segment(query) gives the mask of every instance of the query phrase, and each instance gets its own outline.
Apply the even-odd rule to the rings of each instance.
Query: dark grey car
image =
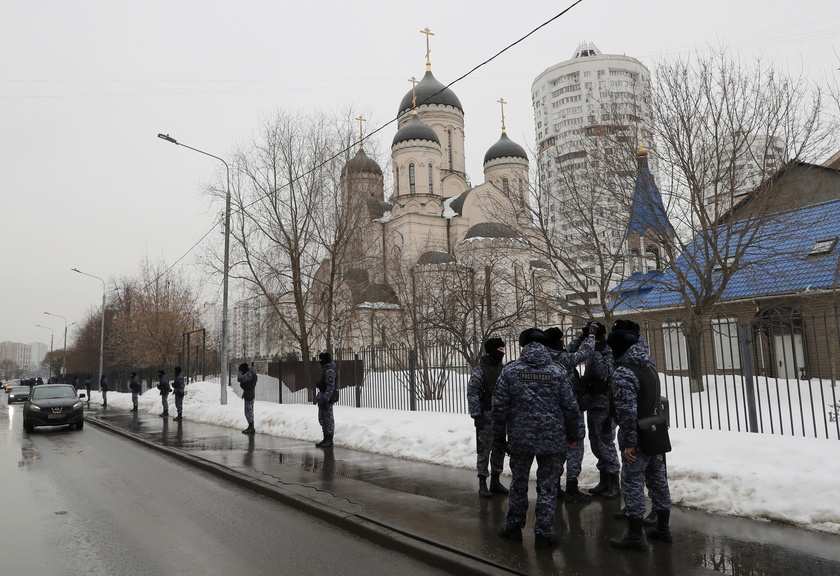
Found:
[[[11,388],[8,394],[8,404],[19,403],[23,403],[27,401],[29,397],[30,393],[30,386],[15,386]]]
[[[32,432],[36,426],[48,426],[69,425],[79,430],[84,427],[84,412],[83,403],[76,390],[72,385],[62,384],[34,386],[23,410],[23,426],[27,432]]]

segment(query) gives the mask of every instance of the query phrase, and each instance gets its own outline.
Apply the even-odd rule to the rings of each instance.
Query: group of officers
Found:
[[[559,541],[553,530],[558,498],[574,503],[590,500],[593,496],[609,499],[624,497],[624,508],[615,516],[629,524],[623,537],[610,540],[613,547],[644,552],[648,547],[645,536],[668,543],[673,542],[669,526],[671,503],[663,452],[670,449],[666,424],[659,426],[668,448],[652,447],[649,441],[642,450],[641,420],[647,425],[658,409],[659,388],[656,366],[638,324],[629,320],[617,320],[608,334],[605,325],[589,321],[565,347],[561,329],[527,329],[519,335],[520,357],[504,365],[505,342],[498,338],[488,339],[484,346],[485,353],[472,373],[468,387],[469,411],[476,428],[477,468],[480,497],[508,494],[508,512],[499,536],[521,542],[528,504],[528,488],[532,464],[536,460],[535,548],[553,547]],[[586,494],[578,488],[587,429],[592,453],[597,459],[600,482]],[[499,481],[507,453],[512,478],[509,490]],[[647,517],[644,490],[647,486],[653,509]],[[567,470],[565,491],[560,486],[564,464]],[[577,369],[583,363],[583,374]]]

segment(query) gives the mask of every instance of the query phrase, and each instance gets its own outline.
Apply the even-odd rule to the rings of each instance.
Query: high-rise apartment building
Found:
[[[625,55],[604,54],[590,41],[578,46],[571,58],[549,67],[536,77],[532,85],[532,97],[538,158],[537,196],[542,217],[554,245],[561,247],[558,258],[565,288],[561,288],[570,302],[579,301],[598,287],[603,291],[605,276],[612,285],[621,279],[623,268],[621,263],[636,173],[636,151],[643,145],[645,149],[655,152],[655,143],[651,141],[649,108],[650,72],[639,60]],[[655,173],[655,153],[650,158],[650,169]]]

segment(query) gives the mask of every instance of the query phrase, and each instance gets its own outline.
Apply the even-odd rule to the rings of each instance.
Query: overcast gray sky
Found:
[[[0,341],[49,342],[50,334],[36,323],[54,328],[57,348],[61,347],[63,320],[43,315],[47,311],[77,321],[101,303],[101,283],[69,271],[74,267],[107,280],[137,273],[143,254],[172,263],[183,256],[211,227],[215,218],[200,190],[223,167],[217,161],[155,138],[161,131],[184,143],[223,157],[255,131],[260,117],[280,108],[341,111],[351,107],[371,111],[368,132],[392,119],[410,85],[406,79],[424,74],[425,39],[419,31],[427,26],[433,31],[431,60],[436,78],[447,84],[565,9],[575,1],[432,0],[419,4],[381,0],[298,2],[191,0],[97,1],[89,0],[0,0],[0,212],[3,247],[0,286]],[[768,1],[750,0],[712,0],[691,4],[669,0],[584,0],[562,16],[453,87],[466,110],[467,168],[474,184],[482,182],[481,159],[500,134],[499,98],[505,97],[508,135],[526,148],[533,148],[534,136],[530,97],[531,81],[544,69],[571,56],[580,41],[593,41],[605,53],[628,54],[651,67],[656,59],[722,44],[746,57],[759,51],[794,71],[804,68],[812,77],[837,79],[840,66],[840,11],[835,0]],[[391,126],[379,136],[386,151],[395,130]],[[187,256],[183,273],[200,281]],[[206,242],[222,242],[222,235],[213,233]]]

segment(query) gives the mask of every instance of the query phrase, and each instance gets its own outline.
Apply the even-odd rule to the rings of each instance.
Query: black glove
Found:
[[[473,417],[474,423],[475,428],[480,429],[484,428],[484,417],[480,415],[478,416]]]
[[[593,335],[597,337],[598,332],[603,331],[603,325],[596,321],[592,321],[587,325],[588,329],[588,334]]]

